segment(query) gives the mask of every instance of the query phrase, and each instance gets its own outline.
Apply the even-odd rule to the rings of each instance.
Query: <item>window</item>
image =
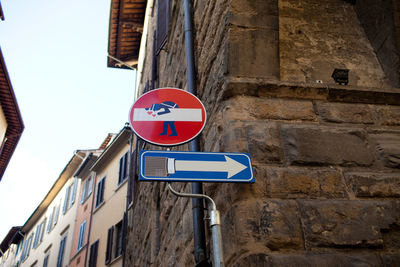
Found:
[[[56,225],[58,220],[59,214],[61,204],[61,200],[60,203],[57,207],[56,206],[55,213],[53,219],[53,227]]]
[[[15,254],[15,256],[16,258],[18,254],[22,249],[24,241],[22,238],[21,240],[18,244]]]
[[[100,204],[102,204],[104,200],[104,191],[105,181],[106,177],[104,177],[98,182],[97,187],[96,203],[95,205],[96,209]]]
[[[43,267],[48,267],[49,255],[50,254],[46,254],[43,262]]]
[[[96,267],[97,265],[97,260],[98,250],[99,240],[98,240],[90,246],[89,264],[89,267]]]
[[[29,255],[32,241],[33,237],[33,232],[27,239],[25,242],[25,243],[22,254],[21,259],[21,261],[24,261]]]
[[[49,216],[49,219],[48,224],[46,230],[47,233],[49,233],[52,228],[53,221],[53,217],[55,213],[56,206],[54,206]]]
[[[118,185],[119,185],[124,181],[126,180],[128,172],[128,153],[129,152],[125,153],[123,157],[121,157],[119,164],[119,172]]]
[[[118,257],[122,254],[122,248],[124,238],[123,229],[123,222],[122,220],[114,226],[110,227],[108,230],[107,242],[106,255],[106,259],[105,263],[108,264],[114,259]]]
[[[115,227],[116,236],[115,241],[116,245],[115,247],[114,254],[115,258],[121,255],[122,253],[122,248],[123,236],[123,232],[122,221],[120,221]]]
[[[66,189],[64,202],[63,209],[63,214],[65,214],[68,209],[72,206],[75,201],[76,196],[76,192],[78,183],[78,178],[76,177],[75,176],[73,184],[69,185]]]
[[[112,253],[113,237],[114,227],[111,227],[108,229],[107,240],[106,255],[105,260],[105,264],[109,264],[111,261],[112,257]]]
[[[47,218],[46,218],[38,225],[37,225],[36,229],[36,233],[33,244],[33,248],[35,248],[42,242],[44,233],[44,230],[46,223]]]
[[[82,249],[84,241],[85,233],[86,223],[86,219],[81,225],[80,227],[79,234],[78,242],[77,251],[80,251]]]
[[[76,176],[74,179],[74,182],[72,186],[71,185],[72,189],[70,195],[68,208],[69,208],[73,205],[75,201],[77,188],[78,183],[78,179]]]
[[[81,203],[84,203],[90,195],[92,191],[93,175],[89,175],[91,176],[85,180],[82,187]]]
[[[66,243],[67,235],[64,235],[61,240],[60,243],[58,255],[57,262],[57,267],[62,267],[64,254],[65,248]]]
[[[65,214],[68,208],[69,199],[71,188],[71,186],[68,186],[66,189],[65,193],[65,197],[64,202],[62,213]]]

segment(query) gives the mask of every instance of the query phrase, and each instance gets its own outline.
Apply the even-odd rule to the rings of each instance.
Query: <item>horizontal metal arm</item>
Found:
[[[168,187],[171,192],[176,195],[182,197],[199,198],[204,198],[208,200],[212,203],[212,209],[215,210],[216,210],[216,205],[212,198],[206,195],[202,194],[197,194],[185,193],[181,193],[176,191],[171,187],[170,183],[168,183]]]

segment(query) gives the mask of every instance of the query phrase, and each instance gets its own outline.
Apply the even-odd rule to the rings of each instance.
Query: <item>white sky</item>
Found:
[[[128,119],[129,108],[133,103],[133,95],[135,84],[135,71],[107,68],[106,57],[107,53],[110,0],[1,0],[5,21],[0,21],[0,43],[11,81],[25,125],[25,129],[0,184],[0,243],[12,226],[19,226],[23,225],[47,193],[77,149],[85,149],[98,148],[108,133],[120,131]]]

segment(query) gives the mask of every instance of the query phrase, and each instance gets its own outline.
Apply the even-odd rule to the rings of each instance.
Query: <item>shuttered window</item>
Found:
[[[60,244],[59,251],[57,261],[57,267],[62,267],[63,263],[64,252],[65,250],[65,245],[67,237],[66,235],[61,239]]]
[[[107,242],[106,255],[105,260],[105,264],[109,264],[112,258],[113,238],[113,234],[114,228],[113,226],[108,229]]]
[[[107,243],[106,254],[106,258],[105,263],[108,264],[113,260],[118,257],[122,255],[124,247],[125,237],[124,225],[125,225],[126,216],[124,214],[124,218],[115,225],[109,228],[108,230]]]
[[[43,263],[43,267],[48,267],[49,255],[50,254],[47,254],[44,259]]]
[[[104,199],[104,189],[105,181],[106,177],[104,177],[98,182],[97,187],[97,191],[95,207],[97,208],[99,205],[103,203]]]
[[[97,265],[97,260],[98,250],[99,240],[96,241],[96,242],[92,244],[90,248],[89,263],[89,267],[96,267]]]
[[[125,153],[123,157],[121,157],[119,164],[119,172],[118,185],[119,185],[124,181],[126,180],[128,173],[128,153],[129,152]]]
[[[157,11],[157,18],[156,39],[156,45],[155,49],[157,55],[158,54],[164,45],[167,39],[168,34],[169,14],[169,0],[158,0]]]
[[[82,249],[84,242],[86,226],[86,220],[81,224],[80,228],[78,242],[77,247],[77,251],[80,251]]]

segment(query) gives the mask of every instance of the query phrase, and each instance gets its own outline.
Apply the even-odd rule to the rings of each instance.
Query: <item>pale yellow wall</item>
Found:
[[[126,145],[121,148],[121,150],[113,156],[100,172],[96,174],[96,185],[95,189],[97,190],[97,184],[105,175],[106,177],[104,192],[104,203],[93,212],[92,223],[89,246],[99,239],[98,255],[97,262],[98,266],[105,266],[105,257],[107,237],[108,230],[111,226],[116,224],[123,219],[123,215],[125,211],[127,191],[127,178],[118,188],[119,162],[120,158],[128,151],[130,145]],[[120,258],[108,266],[122,266],[122,258]]]
[[[8,250],[3,252],[5,254],[1,257],[0,258],[0,267],[14,267],[18,260],[17,256],[21,253],[18,253],[18,255],[15,255],[17,247],[17,245],[13,244],[11,244]]]
[[[4,115],[3,110],[0,104],[0,145],[3,142],[7,128],[7,124],[6,119]]]
[[[36,231],[36,226],[43,221],[46,216],[47,218],[42,244],[33,249],[33,240],[29,256],[21,265],[21,267],[30,267],[36,260],[38,261],[36,266],[43,266],[43,262],[46,252],[50,252],[48,266],[56,266],[60,242],[62,237],[67,233],[67,239],[64,254],[63,266],[68,266],[70,256],[74,222],[76,213],[77,204],[80,200],[78,194],[80,186],[80,181],[78,178],[77,191],[74,204],[63,215],[62,210],[65,197],[66,188],[74,183],[74,178],[71,177],[54,199],[46,211],[26,236],[29,237],[31,233]],[[55,205],[61,205],[60,208],[59,215],[57,223],[49,233],[47,233],[47,229],[48,219]]]

